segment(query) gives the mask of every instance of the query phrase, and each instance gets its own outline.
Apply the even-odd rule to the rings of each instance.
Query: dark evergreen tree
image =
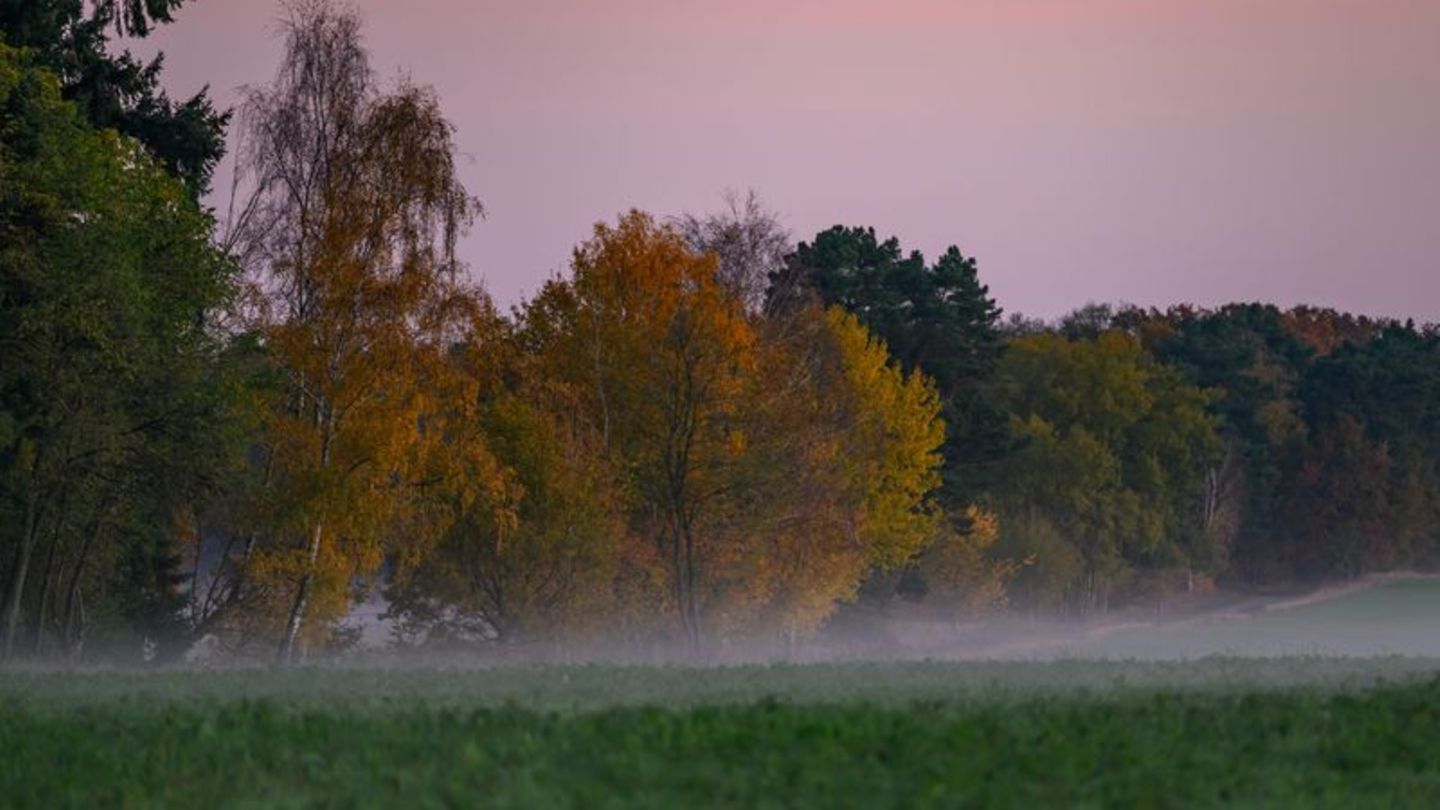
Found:
[[[951,506],[960,506],[977,498],[986,486],[994,464],[1005,450],[1007,418],[986,394],[1003,349],[1000,327],[1001,310],[979,279],[976,261],[952,246],[932,265],[917,251],[903,254],[897,238],[879,241],[873,228],[835,227],[818,234],[813,243],[801,243],[772,279],[768,305],[773,314],[813,293],[826,305],[838,305],[857,315],[871,331],[885,341],[891,353],[907,371],[918,368],[935,380],[942,397],[947,430],[945,453],[945,498]]]
[[[206,89],[185,101],[173,101],[160,86],[163,57],[142,63],[128,52],[112,53],[109,49],[111,35],[145,37],[158,25],[172,22],[174,12],[189,0],[105,0],[88,4],[82,0],[0,0],[0,34],[9,45],[29,50],[37,63],[60,77],[63,97],[76,104],[83,117],[98,129],[113,128],[140,141],[156,155],[172,175],[182,180],[197,199],[208,190],[213,172],[224,152],[224,133],[230,114],[216,109]]]

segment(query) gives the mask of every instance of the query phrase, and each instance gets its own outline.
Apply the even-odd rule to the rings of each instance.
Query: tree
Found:
[[[266,352],[285,380],[282,394],[260,404],[266,466],[271,470],[265,512],[273,516],[270,539],[249,574],[267,581],[285,606],[280,658],[294,660],[308,625],[318,633],[347,610],[350,583],[378,568],[396,528],[406,522],[432,448],[445,441],[432,416],[444,412],[448,351],[489,308],[482,295],[457,283],[456,238],[479,208],[456,177],[452,131],[432,93],[407,83],[386,94],[375,85],[354,13],[319,0],[295,4],[286,25],[287,52],[273,85],[253,92],[246,104],[242,175],[252,188],[233,239],[252,272],[259,295],[258,322]]]
[[[919,371],[905,372],[891,361],[886,345],[871,334],[855,316],[837,308],[829,311],[829,322],[839,349],[845,377],[852,399],[847,452],[843,454],[848,487],[860,493],[856,533],[863,538],[872,564],[890,568],[911,560],[935,535],[934,511],[926,508],[930,493],[939,485],[940,449],[945,436],[938,393],[933,382]]]
[[[1358,547],[1344,555],[1343,574],[1353,576],[1366,571],[1422,562],[1436,545],[1435,514],[1440,502],[1433,484],[1436,478],[1435,460],[1440,446],[1440,342],[1408,325],[1386,324],[1367,339],[1358,335],[1335,346],[1310,366],[1298,389],[1308,427],[1308,445],[1292,490],[1302,503],[1329,498],[1351,507],[1344,512],[1344,520],[1361,523],[1351,534]],[[1304,520],[1318,543],[1323,537],[1332,548],[1344,532]],[[1306,485],[1320,488],[1319,492],[1304,495]],[[1311,519],[1318,513],[1299,506]],[[1374,527],[1378,520],[1388,524],[1381,530]],[[1337,316],[1331,319],[1343,323],[1352,320]]]
[[[175,513],[206,491],[227,455],[213,438],[224,434],[225,404],[216,362],[221,346],[214,317],[232,293],[231,267],[211,246],[212,221],[135,141],[112,132],[96,132],[63,99],[55,76],[9,48],[0,45],[0,282],[0,510],[7,514],[0,542],[9,552],[1,629],[4,655],[13,654],[28,603],[38,648],[58,616],[66,641],[77,646],[84,632],[78,610],[106,562],[125,564],[136,587],[125,591],[126,611],[141,628],[173,607],[176,579],[170,524]]]
[[[108,49],[110,33],[144,38],[158,25],[167,24],[186,0],[105,0],[89,3],[79,0],[0,0],[0,32],[11,46],[32,49],[39,63],[53,71],[60,79],[64,98],[75,103],[82,116],[98,129],[113,128],[143,143],[198,199],[208,190],[212,173],[224,153],[224,131],[230,115],[215,109],[206,89],[184,102],[173,102],[160,87],[163,56],[143,64],[126,52],[116,55]]]
[[[612,463],[628,472],[627,487],[645,507],[635,530],[652,538],[668,563],[673,604],[688,644],[698,648],[702,639],[702,580],[712,559],[726,551],[712,542],[706,531],[724,519],[715,510],[726,491],[726,472],[742,449],[731,426],[740,410],[744,376],[753,366],[754,335],[736,298],[717,280],[715,257],[693,254],[677,230],[658,225],[646,214],[631,211],[614,227],[597,224],[594,238],[575,251],[572,281],[552,281],[526,311],[526,322],[547,374],[578,389]]]
[[[1103,303],[1090,302],[1062,316],[1057,326],[1057,332],[1072,340],[1094,339],[1115,328],[1118,320],[1123,319],[1123,312],[1118,317],[1114,307]]]
[[[836,227],[818,234],[813,243],[801,243],[775,277],[769,295],[772,312],[802,303],[806,291],[812,292],[827,306],[840,306],[856,315],[864,325],[882,339],[906,371],[918,370],[935,380],[949,429],[945,453],[945,501],[958,516],[982,493],[1007,442],[1005,415],[994,408],[987,390],[1004,348],[999,329],[1001,312],[979,279],[977,263],[952,246],[931,266],[918,251],[903,255],[897,238],[879,242],[873,229]]]
[[[819,628],[842,604],[858,598],[863,582],[911,564],[941,533],[945,518],[933,498],[939,479],[944,428],[934,383],[918,372],[903,373],[880,340],[844,309],[810,306],[766,330],[759,376],[746,411],[747,467],[754,471],[735,488],[750,493],[738,532],[770,539],[765,565],[748,576],[767,584],[757,619],[761,627],[779,628],[791,643]]]
[[[1362,344],[1370,342],[1384,326],[1384,322],[1361,316],[1338,312],[1332,309],[1298,306],[1284,313],[1283,320],[1287,329],[1319,356],[1327,356],[1347,343]]]
[[[997,516],[972,506],[965,518],[966,532],[957,531],[952,525],[943,526],[940,534],[918,559],[916,567],[927,598],[953,616],[978,613],[1003,608],[1007,603],[1006,587],[1020,569],[1015,560],[992,560],[992,554],[1000,538],[1001,528]]]
[[[1006,546],[1015,559],[1027,559],[1040,550],[1008,527],[1030,526],[1049,543],[1055,533],[1074,548],[1083,562],[1082,579],[1065,583],[1072,602],[1086,610],[1104,606],[1110,582],[1127,570],[1178,567],[1215,571],[1224,562],[1224,552],[1204,531],[1203,502],[1206,472],[1220,451],[1215,422],[1207,411],[1212,397],[1148,355],[1131,335],[1105,331],[1092,339],[1071,340],[1055,334],[1020,337],[1010,344],[999,378],[1019,445],[1007,460],[997,501]]]
[[[464,413],[452,413],[447,430],[448,456],[475,445],[474,458],[491,469],[478,469],[472,462],[443,477],[434,494],[445,527],[433,547],[410,545],[398,558],[398,573],[387,593],[390,615],[399,620],[403,637],[422,644],[479,640],[509,643],[562,638],[597,632],[601,616],[618,616],[613,589],[625,539],[609,471],[594,445],[595,435],[568,418],[544,381],[528,381],[512,388],[483,370],[492,366],[477,343],[463,360],[480,383]]]
[[[1154,316],[1142,330],[1152,353],[1163,363],[1177,369],[1190,384],[1219,392],[1209,409],[1219,419],[1226,448],[1219,459],[1230,464],[1211,469],[1214,493],[1223,493],[1239,502],[1214,501],[1219,512],[1232,515],[1224,523],[1234,526],[1230,573],[1250,582],[1284,576],[1284,563],[1275,556],[1285,543],[1281,500],[1283,480],[1294,467],[1296,454],[1305,441],[1306,431],[1299,388],[1312,360],[1312,352],[1286,327],[1282,313],[1275,307],[1256,304],[1234,304],[1210,312],[1182,306]]]
[[[1234,537],[1232,574],[1249,581],[1313,579],[1412,564],[1425,560],[1435,545],[1434,454],[1440,450],[1436,402],[1440,392],[1440,365],[1434,337],[1413,326],[1301,306],[1284,313],[1271,305],[1239,304],[1208,311],[1179,306],[1166,312],[1126,310],[1116,314],[1116,322],[1139,337],[1161,361],[1172,364],[1191,380],[1220,392],[1210,408],[1221,421],[1226,452],[1207,475],[1206,513],[1211,530]]]
[[[812,630],[844,599],[850,598],[868,570],[908,561],[934,534],[934,515],[928,500],[940,460],[935,451],[944,437],[935,388],[921,375],[894,367],[885,348],[851,315],[814,306],[795,311],[785,324],[744,312],[737,290],[721,281],[714,255],[693,252],[677,228],[658,225],[644,213],[630,212],[616,226],[598,225],[593,239],[576,251],[573,278],[553,281],[523,311],[522,343],[537,357],[534,374],[572,393],[577,411],[585,415],[623,497],[630,535],[649,539],[664,565],[670,604],[686,643],[693,648],[766,624],[790,638]]]
[[[1361,425],[1347,414],[1325,428],[1304,451],[1296,473],[1287,480],[1285,499],[1286,532],[1291,541],[1293,574],[1307,578],[1339,575],[1348,579],[1393,564],[1395,551],[1390,535],[1389,481],[1391,474],[1391,462],[1387,446],[1368,440]]]
[[[0,28],[6,31],[17,31],[29,36],[44,39],[40,34],[49,34],[62,26],[85,17],[87,4],[73,0],[4,0],[0,5]],[[173,13],[189,0],[95,0],[89,3],[89,18],[103,21],[118,33],[143,37],[147,35],[155,25],[173,22]]]
[[[781,272],[791,248],[790,236],[774,213],[766,208],[753,189],[742,199],[732,191],[724,195],[725,210],[702,217],[686,214],[679,219],[679,228],[693,252],[713,254],[716,258],[718,278],[742,304],[748,313],[757,313],[763,309],[770,279]]]

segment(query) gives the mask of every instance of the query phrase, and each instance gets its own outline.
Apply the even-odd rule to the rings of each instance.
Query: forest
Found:
[[[0,660],[166,660],[209,636],[236,658],[299,663],[342,653],[360,643],[356,606],[381,604],[396,647],[478,651],[534,645],[596,644],[706,651],[741,643],[792,645],[821,636],[846,612],[903,606],[950,618],[1008,612],[1080,617],[1223,587],[1243,590],[1326,582],[1434,564],[1440,524],[1440,327],[1315,307],[1241,303],[1215,307],[1087,304],[1054,322],[1003,313],[981,278],[978,260],[955,247],[931,258],[868,226],[839,226],[796,240],[757,195],[731,194],[716,213],[605,212],[565,271],[508,311],[476,284],[456,250],[484,215],[483,193],[460,182],[455,133],[435,92],[415,80],[384,80],[370,64],[359,18],[343,6],[315,0],[289,5],[282,62],[229,111],[204,94],[176,100],[163,90],[164,61],[141,62],[113,46],[171,22],[186,0],[0,0]],[[210,193],[226,148],[236,164],[231,200],[217,208]]]

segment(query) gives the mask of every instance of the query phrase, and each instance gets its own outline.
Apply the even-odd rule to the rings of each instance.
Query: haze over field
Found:
[[[599,218],[635,206],[663,213],[710,210],[723,188],[759,189],[795,234],[807,235],[839,222],[872,224],[933,255],[953,242],[980,258],[986,278],[1004,308],[1052,318],[1087,300],[1213,304],[1237,300],[1307,303],[1427,321],[1440,317],[1440,230],[1433,225],[1440,198],[1440,5],[1426,0],[1087,0],[799,0],[708,3],[689,0],[361,0],[376,67],[387,76],[403,69],[437,88],[455,125],[464,181],[488,204],[489,217],[462,246],[462,255],[504,305],[536,292]],[[209,84],[222,105],[237,102],[236,87],[265,82],[279,58],[278,15],[267,0],[197,2],[137,49],[168,53],[165,83],[179,96]]]

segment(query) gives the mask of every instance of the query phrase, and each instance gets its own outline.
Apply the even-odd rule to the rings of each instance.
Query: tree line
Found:
[[[354,13],[322,0],[287,5],[285,56],[271,81],[248,92],[232,118],[201,95],[176,104],[160,90],[161,60],[144,65],[107,47],[112,36],[141,36],[170,20],[183,1],[0,3],[0,637],[4,658],[133,655],[144,637],[170,655],[209,635],[233,653],[295,661],[353,645],[357,603],[382,602],[398,645],[468,647],[591,640],[705,650],[752,638],[780,644],[817,636],[847,605],[915,605],[942,617],[1009,609],[1085,614],[1229,583],[1237,588],[1328,579],[1431,562],[1439,529],[1440,335],[1432,328],[1317,309],[1241,304],[1213,309],[1088,306],[1052,324],[1002,315],[971,258],[953,247],[933,261],[868,228],[835,227],[797,245],[757,198],[733,196],[718,214],[662,218],[634,210],[597,226],[564,273],[507,313],[467,278],[455,246],[484,209],[458,177],[453,130],[431,89],[375,78]],[[202,205],[229,131],[236,164],[233,199],[222,216]]]

